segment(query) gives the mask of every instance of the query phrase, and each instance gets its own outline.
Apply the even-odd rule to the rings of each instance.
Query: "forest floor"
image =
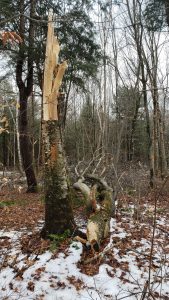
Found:
[[[66,237],[61,240],[57,239],[53,242],[41,239],[40,232],[44,222],[44,207],[43,194],[27,194],[23,191],[5,189],[0,190],[0,300],[28,299],[39,300],[72,300],[79,299],[104,300],[108,299],[115,300],[129,299],[133,300],[154,299],[169,299],[169,192],[156,190],[138,198],[134,195],[121,194],[118,198],[116,217],[111,219],[110,235],[101,246],[100,254],[93,260],[91,253],[83,249],[81,243],[75,241],[70,237]],[[84,215],[84,208],[76,205],[75,212],[75,218],[81,229],[85,230],[86,222]],[[154,203],[157,199],[156,221],[155,230],[153,239]]]

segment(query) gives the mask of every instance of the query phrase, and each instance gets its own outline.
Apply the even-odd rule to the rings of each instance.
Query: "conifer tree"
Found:
[[[33,85],[38,84],[42,88],[44,60],[45,58],[45,42],[47,30],[47,20],[48,10],[52,7],[56,15],[56,29],[59,41],[63,45],[61,53],[61,59],[67,59],[69,62],[69,68],[65,79],[64,86],[66,94],[64,116],[65,123],[69,92],[73,84],[85,91],[85,79],[96,75],[101,54],[98,46],[95,41],[94,34],[94,26],[89,17],[89,11],[92,7],[92,1],[87,0],[85,1],[51,1],[53,0],[39,1],[31,0],[29,3],[24,0],[8,1],[0,0],[1,10],[1,18],[0,29],[5,27],[5,30],[11,30],[17,32],[21,37],[23,41],[20,45],[13,50],[10,43],[6,44],[5,47],[1,44],[0,49],[6,52],[10,57],[16,72],[16,81],[19,89],[20,107],[19,121],[20,141],[23,166],[26,174],[28,186],[28,192],[35,192],[37,184],[33,165],[32,146],[28,129],[28,118],[27,114],[28,106],[28,102],[33,90]]]

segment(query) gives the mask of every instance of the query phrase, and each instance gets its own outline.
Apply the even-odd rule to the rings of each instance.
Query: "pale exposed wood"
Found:
[[[63,63],[58,66],[58,70],[55,78],[53,83],[52,92],[52,97],[56,96],[53,94],[57,93],[61,85],[64,73],[68,66],[66,61],[63,62]]]
[[[75,236],[74,240],[78,241],[85,245],[86,245],[87,241],[87,240],[82,238],[79,236]]]
[[[55,35],[53,38],[52,53],[53,54],[52,61],[52,66],[53,66],[52,70],[54,73],[55,68],[58,64],[58,60],[60,49],[59,43],[57,38]]]
[[[44,179],[45,193],[45,225],[42,231],[42,236],[45,237],[49,234],[60,234],[67,230],[73,231],[75,225],[72,208],[69,196],[69,190],[66,166],[65,157],[62,142],[60,126],[58,119],[58,107],[57,102],[60,92],[59,90],[61,86],[64,73],[67,67],[67,63],[58,64],[58,56],[60,51],[60,47],[56,36],[54,36],[53,17],[53,12],[50,11],[49,15],[47,43],[46,48],[46,54],[44,74],[43,97],[43,128],[42,126],[43,134],[43,150],[45,169]]]
[[[57,71],[56,77],[54,78],[53,85],[50,97],[49,98],[49,119],[54,120],[58,120],[58,111],[57,107],[58,103],[57,98],[58,100],[58,95],[59,89],[62,83],[62,81],[65,71],[67,68],[67,63],[65,60],[63,63],[58,66]]]
[[[47,37],[46,54],[45,63],[44,74],[43,97],[43,119],[44,121],[53,120],[58,120],[57,101],[59,90],[62,83],[63,76],[67,67],[67,63],[66,61],[62,63],[59,66],[58,62],[58,58],[60,50],[60,48],[58,40],[56,36],[54,36],[54,28],[52,20],[53,20],[53,12],[54,11],[50,10],[48,20],[48,33]]]
[[[99,233],[99,227],[97,223],[92,221],[89,218],[87,226],[87,239],[89,242],[91,246],[95,244],[96,242],[97,244]]]
[[[96,260],[99,259],[100,259],[104,258],[105,254],[108,254],[106,253],[111,252],[116,246],[116,248],[120,246],[122,242],[121,241],[115,244],[113,243],[114,244],[110,247],[106,248],[101,252],[100,251],[97,255],[96,253],[93,257],[91,257],[83,262],[85,264],[83,265],[91,263]]]
[[[106,190],[102,190],[103,196],[101,196],[102,199],[99,204],[100,204],[100,209],[95,211],[96,212],[92,214],[88,220],[87,227],[87,239],[91,246],[94,251],[99,251],[101,241],[108,236],[110,228],[110,221],[112,214],[112,192]]]
[[[85,199],[85,203],[87,208],[91,208],[90,193],[90,188],[86,185],[88,184],[83,183],[83,179],[80,178],[78,181],[73,184],[73,188],[76,190],[81,192]]]
[[[110,227],[110,220],[112,216],[112,212],[114,209],[113,201],[114,202],[113,196],[113,190],[108,185],[105,180],[95,175],[86,175],[87,180],[98,183],[93,184],[91,188],[88,187],[86,183],[82,182],[86,180],[85,178],[79,179],[73,186],[75,189],[80,190],[85,197],[86,204],[88,213],[90,213],[89,219],[88,219],[86,235],[88,244],[90,245],[93,252],[99,251],[101,241],[108,236]],[[85,244],[84,240],[82,243]]]
[[[48,21],[49,21],[48,25],[48,29],[46,47],[46,55],[45,62],[44,75],[43,94],[43,118],[44,120],[48,120],[49,119],[48,112],[48,98],[51,93],[53,78],[52,59],[51,55],[53,42],[54,33],[54,29],[52,21],[53,17],[53,12],[51,9],[49,12]]]

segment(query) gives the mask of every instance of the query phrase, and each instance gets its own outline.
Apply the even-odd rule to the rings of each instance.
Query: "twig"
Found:
[[[142,294],[140,300],[144,300],[146,296],[148,287],[149,286],[149,282],[148,279],[145,283],[144,288],[142,292]]]
[[[165,230],[164,228],[160,227],[160,225],[156,225],[156,228],[160,230],[168,235],[169,235],[169,230]]]
[[[110,251],[115,247],[116,247],[121,244],[121,242],[117,242],[119,243],[114,244],[110,247],[106,249],[106,248],[101,252],[88,259],[84,261],[84,264],[87,264],[93,262],[95,260],[96,260],[101,257],[105,257],[103,256]]]

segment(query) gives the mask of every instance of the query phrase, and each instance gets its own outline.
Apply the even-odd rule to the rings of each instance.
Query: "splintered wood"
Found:
[[[84,195],[88,213],[89,214],[88,223],[87,221],[86,239],[84,239],[78,236],[77,235],[75,239],[86,245],[90,246],[93,252],[99,252],[101,242],[108,236],[110,227],[110,220],[112,216],[113,210],[113,191],[107,184],[103,179],[95,175],[87,175],[86,178],[92,180],[93,184],[90,189],[85,182],[84,184],[85,178],[80,179],[73,185],[74,189],[79,190]]]
[[[58,99],[59,91],[65,71],[67,68],[67,63],[66,61],[62,62],[64,63],[58,64],[58,58],[60,50],[60,48],[57,37],[54,34],[53,15],[53,11],[51,10],[49,11],[48,26],[47,42],[46,49],[46,53],[44,73],[43,99],[43,120],[45,121],[54,120],[58,120]]]
[[[46,50],[46,55],[44,73],[43,100],[43,120],[42,124],[43,140],[43,149],[44,171],[45,208],[45,224],[41,233],[44,238],[51,234],[63,234],[66,230],[73,231],[75,226],[69,193],[67,173],[65,156],[62,144],[61,129],[60,123],[61,117],[59,103],[60,105],[61,94],[60,89],[65,71],[67,67],[67,63],[65,62],[58,64],[58,58],[60,49],[58,41],[54,34],[53,17],[53,13],[50,9],[49,15],[48,30]]]

